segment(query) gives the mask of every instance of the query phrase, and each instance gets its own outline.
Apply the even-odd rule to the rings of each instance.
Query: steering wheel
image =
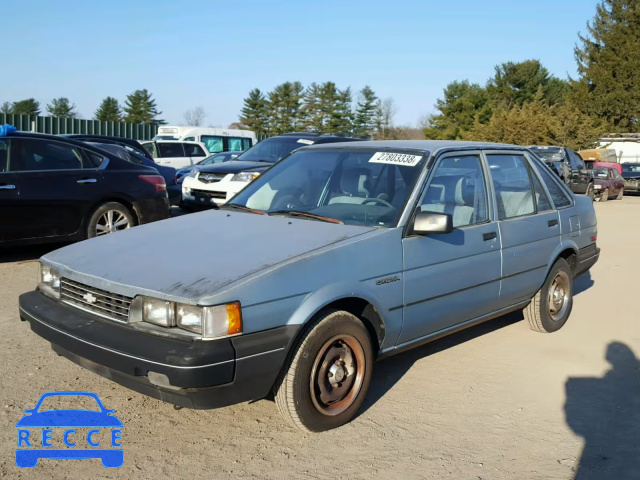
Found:
[[[395,209],[395,207],[390,203],[382,198],[368,197],[369,198],[365,198],[362,202],[362,204],[378,204],[391,208]]]

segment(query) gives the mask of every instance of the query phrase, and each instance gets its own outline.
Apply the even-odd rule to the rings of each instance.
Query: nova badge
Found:
[[[393,276],[395,277],[389,277],[381,279],[379,279],[376,281],[376,285],[382,285],[395,282],[400,280],[401,279],[397,276]]]
[[[84,294],[82,298],[88,303],[90,304],[94,304],[97,300],[97,298],[89,292],[85,294]]]

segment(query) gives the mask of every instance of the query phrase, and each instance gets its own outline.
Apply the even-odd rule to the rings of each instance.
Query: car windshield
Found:
[[[313,143],[313,141],[298,137],[271,137],[260,142],[234,159],[240,161],[265,162],[274,163],[287,155],[296,149]]]
[[[73,409],[95,411],[101,411],[95,399],[91,396],[79,395],[55,395],[45,397],[38,408],[38,412]]]
[[[607,179],[609,175],[608,172],[608,170],[604,169],[594,169],[593,172],[594,177],[597,178],[603,179]]]
[[[373,150],[337,149],[297,151],[261,175],[231,200],[229,205],[257,210],[271,214],[292,215],[331,221],[338,221],[345,224],[380,227],[394,227],[424,162],[425,154],[410,152],[377,152]]]
[[[624,164],[623,163],[622,168],[623,173],[640,173],[640,164]]]
[[[557,147],[530,147],[530,150],[534,153],[544,161],[549,162],[560,161],[564,160],[565,156],[563,148]]]
[[[202,166],[206,165],[210,165],[224,162],[229,161],[232,157],[232,155],[225,153],[218,153],[207,157],[197,164]]]

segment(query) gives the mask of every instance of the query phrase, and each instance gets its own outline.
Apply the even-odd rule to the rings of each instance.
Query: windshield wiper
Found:
[[[241,205],[233,203],[226,203],[219,208],[223,209],[228,208],[236,209],[262,215],[266,215],[266,212],[259,210],[254,209]]]
[[[342,224],[344,223],[340,220],[336,219],[322,216],[307,212],[300,211],[294,210],[276,210],[272,211],[268,211],[268,215],[276,215],[280,214],[294,217],[299,216],[306,217],[317,220],[329,223]]]

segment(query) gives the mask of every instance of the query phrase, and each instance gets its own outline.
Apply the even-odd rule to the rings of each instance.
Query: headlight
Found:
[[[46,265],[40,264],[39,286],[40,290],[47,294],[56,298],[60,298],[60,275],[58,271],[51,267]]]
[[[142,321],[166,327],[177,327],[201,335],[203,339],[211,339],[242,333],[242,321],[241,308],[239,302],[235,302],[223,305],[208,307],[203,307],[138,296],[133,300],[130,311],[129,321],[133,323]]]
[[[250,182],[252,181],[260,175],[260,173],[254,172],[242,172],[235,174],[231,179],[231,181],[242,182]]]
[[[184,195],[191,195],[191,190],[190,188],[183,185],[182,190]]]
[[[195,178],[197,175],[199,171],[200,170],[194,169],[191,169],[187,175],[188,177]]]

